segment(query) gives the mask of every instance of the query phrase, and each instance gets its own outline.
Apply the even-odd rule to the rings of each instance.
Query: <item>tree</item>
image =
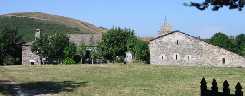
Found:
[[[233,36],[228,37],[228,36],[222,33],[218,33],[213,36],[212,37],[209,41],[209,43],[210,43],[217,46],[221,47],[225,49],[233,52],[242,56],[245,56],[245,34],[241,34],[235,37]]]
[[[101,53],[102,57],[105,57],[103,58],[114,62],[116,59],[116,57],[125,57],[126,54],[124,54],[128,51],[132,52],[134,56],[134,59],[139,61],[143,61],[147,63],[149,63],[149,48],[147,43],[139,39],[135,36],[134,31],[130,29],[112,28],[107,33],[103,34],[102,41],[99,45],[99,47],[95,53],[96,56],[101,55],[97,53]],[[117,58],[119,59],[119,61],[124,59],[122,58]]]
[[[148,64],[150,61],[150,57],[149,59],[150,55],[149,48],[147,43],[144,41],[140,40],[136,40],[136,43],[135,41],[133,52],[137,60],[142,61],[143,61]]]
[[[85,61],[86,52],[86,48],[87,48],[85,44],[83,43],[78,47],[77,51],[78,53],[81,57],[82,61],[80,62],[85,63],[84,61]]]
[[[0,65],[7,64],[16,64],[21,62],[20,57],[21,59],[21,47],[23,42],[22,40],[22,36],[17,36],[17,29],[10,26],[7,26],[3,28],[4,29],[0,31]]]
[[[239,50],[239,54],[243,56],[245,56],[245,34],[241,34],[237,36],[236,37],[236,42]]]
[[[213,35],[209,41],[211,44],[218,46],[231,51],[235,52],[236,51],[235,47],[236,48],[234,43],[231,42],[233,42],[232,39],[229,38],[226,34],[220,33],[216,33],[214,36]]]
[[[73,46],[72,45],[69,41],[69,39],[66,34],[62,33],[55,32],[53,33],[45,34],[41,34],[41,37],[36,40],[32,45],[32,51],[38,55],[43,58],[53,59],[57,59],[60,64],[65,57],[65,55],[70,55],[72,52],[70,54],[70,50],[75,50],[69,46]],[[66,52],[65,49],[65,48],[67,48]],[[69,51],[67,51],[68,49]]]
[[[65,47],[64,52],[64,57],[63,64],[74,64],[77,62],[74,61],[74,57],[76,53],[76,45],[73,43],[69,43],[69,45]]]
[[[230,10],[231,9],[239,9],[237,10],[242,11],[243,8],[245,4],[245,0],[206,0],[202,3],[191,2],[189,3],[184,3],[184,5],[188,6],[195,7],[200,10],[204,10],[208,8],[209,6],[213,6],[212,9],[213,11],[217,11],[221,8],[223,8],[223,6],[228,6]]]
[[[76,53],[76,49],[77,51],[76,46],[74,43],[69,42],[69,45],[64,48],[64,56],[65,58],[70,57],[68,58],[73,58],[73,57]]]
[[[93,65],[96,59],[101,59],[102,55],[101,57],[101,50],[98,48],[94,49],[91,50],[91,55],[92,63]]]
[[[116,60],[116,57],[125,57],[125,52],[128,51],[128,46],[129,48],[128,43],[129,41],[127,40],[130,40],[135,37],[134,35],[134,31],[130,29],[124,28],[126,29],[119,28],[119,27],[117,28],[113,28],[108,31],[109,32],[104,33],[102,37],[102,41],[99,45],[99,47],[102,53],[101,53],[104,58],[113,62]]]

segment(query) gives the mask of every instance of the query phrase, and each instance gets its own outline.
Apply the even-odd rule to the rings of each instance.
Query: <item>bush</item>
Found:
[[[76,64],[76,62],[71,58],[68,57],[64,59],[63,63],[67,65],[74,64]]]

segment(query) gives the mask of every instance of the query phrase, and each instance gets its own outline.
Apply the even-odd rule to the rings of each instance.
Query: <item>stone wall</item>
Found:
[[[77,45],[81,45],[82,43],[86,45],[90,45],[95,46],[102,40],[102,33],[98,33],[96,34],[70,34],[68,35],[71,42],[73,42]]]
[[[219,47],[209,44],[203,41],[184,33],[180,32],[173,32],[164,36],[164,35],[157,38],[151,41],[149,45],[150,49],[150,62],[151,64],[164,65],[178,65],[193,66],[204,65],[220,67],[245,67],[245,58],[242,57],[236,54]]]
[[[31,48],[31,44],[27,44],[27,45],[22,46],[22,64],[25,65],[29,65],[32,63],[29,61],[33,61],[31,60],[37,61],[33,63],[36,64],[41,64],[40,59],[40,57],[39,56],[34,54],[33,52],[32,54]]]

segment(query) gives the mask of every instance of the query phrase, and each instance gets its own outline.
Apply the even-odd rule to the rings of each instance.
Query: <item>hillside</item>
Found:
[[[78,27],[81,31],[92,32],[100,32],[104,30],[103,28],[99,28],[94,25],[87,22],[82,21],[67,17],[55,15],[45,13],[37,12],[23,12],[21,13],[15,13],[5,14],[5,16],[13,16],[26,17],[30,17],[36,19],[44,20],[52,22],[54,22],[62,24],[73,27]]]
[[[102,32],[106,29],[101,27],[96,27],[96,26],[89,23],[66,17],[48,14],[44,13],[36,12],[24,12],[22,13],[12,13],[8,14],[0,15],[0,28],[2,28],[7,25],[7,26],[11,26],[10,25],[15,27],[18,28],[19,34],[19,35],[23,35],[24,40],[26,41],[30,41],[34,39],[33,37],[34,35],[34,30],[38,28],[42,30],[42,32],[57,32],[76,33],[81,33],[88,34],[93,33]]]

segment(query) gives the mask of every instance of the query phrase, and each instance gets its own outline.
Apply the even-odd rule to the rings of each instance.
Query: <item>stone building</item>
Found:
[[[90,46],[96,46],[102,39],[102,33],[99,33],[95,34],[68,34],[70,41],[75,43],[75,44],[79,46],[79,45],[84,44]]]
[[[30,64],[28,65],[33,64],[31,65],[36,64],[41,64],[40,59],[41,58],[37,55],[33,53],[32,54],[31,48],[32,42],[31,42],[24,44],[22,47],[22,64]]]
[[[39,56],[33,53],[32,54],[31,48],[32,42],[29,42],[23,45],[22,46],[22,58],[21,56],[22,60],[21,59],[22,63],[23,64],[33,64],[31,65],[37,64],[41,64],[41,60]],[[36,29],[35,32],[35,36],[34,37],[36,41],[39,37],[40,39],[40,29]]]
[[[169,25],[167,26],[166,27],[166,23],[165,23],[161,31],[161,35],[151,40],[149,44],[150,52],[150,62],[151,64],[162,65],[178,65],[193,66],[204,65],[220,67],[245,67],[245,58],[234,53],[224,49],[217,46],[212,45],[202,40],[201,39],[179,31],[170,31]]]
[[[89,48],[95,47],[98,43],[99,42],[102,40],[102,33],[96,33],[94,34],[68,34],[69,40],[74,43],[78,46],[82,44],[85,44],[86,46],[90,46]],[[22,47],[22,64],[28,64],[26,65],[35,64],[41,64],[41,60],[46,58],[42,58],[42,59],[37,55],[33,53],[32,54],[31,48],[32,42],[29,42],[25,44]],[[35,33],[35,41],[38,38],[40,38],[40,33],[41,35],[40,29],[37,29]]]

